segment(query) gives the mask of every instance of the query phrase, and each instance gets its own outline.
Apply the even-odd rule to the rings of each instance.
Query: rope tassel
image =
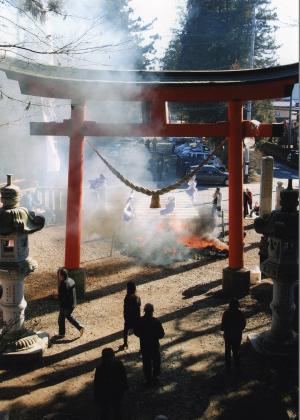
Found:
[[[157,193],[153,193],[151,196],[151,201],[150,208],[159,208],[161,207],[160,202],[160,195]]]

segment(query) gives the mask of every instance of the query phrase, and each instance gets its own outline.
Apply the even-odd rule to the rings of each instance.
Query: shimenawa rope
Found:
[[[222,147],[226,140],[226,138],[219,143],[203,162],[200,163],[197,167],[177,181],[175,183],[163,188],[156,190],[151,190],[141,186],[135,184],[126,178],[109,163],[89,141],[86,141],[91,148],[105,164],[116,177],[127,186],[132,189],[145,195],[152,196],[152,199],[150,207],[152,208],[156,208],[160,207],[159,200],[159,196],[167,193],[177,188],[182,184],[186,182],[199,172],[204,165],[208,162],[218,149]]]

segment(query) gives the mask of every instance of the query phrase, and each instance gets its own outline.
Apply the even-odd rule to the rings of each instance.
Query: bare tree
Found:
[[[79,56],[83,57],[93,54],[109,54],[116,49],[125,48],[130,41],[129,39],[118,39],[114,42],[103,42],[103,35],[100,29],[101,23],[104,19],[103,15],[87,18],[69,14],[63,10],[63,5],[61,0],[50,0],[46,3],[36,0],[23,0],[20,2],[13,0],[2,0],[4,6],[0,15],[0,39],[5,40],[0,43],[0,57],[4,57],[11,54],[27,60],[39,61],[42,56],[49,56],[49,55],[74,57]],[[51,15],[61,19],[61,24],[67,26],[64,22],[68,19],[85,21],[85,25],[72,39],[68,40],[65,36],[50,34],[45,30],[45,21]]]

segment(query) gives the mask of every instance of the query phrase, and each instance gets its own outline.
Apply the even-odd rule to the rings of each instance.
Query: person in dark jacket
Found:
[[[160,348],[159,339],[163,338],[165,333],[161,323],[157,318],[153,317],[154,308],[152,304],[147,303],[144,308],[145,315],[139,321],[134,330],[134,334],[140,338],[140,346],[142,355],[143,369],[147,385],[149,385],[156,382],[160,372],[161,359],[160,356]]]
[[[127,282],[127,293],[124,300],[124,330],[123,335],[124,341],[123,348],[128,348],[128,334],[129,330],[134,330],[137,323],[140,319],[140,313],[141,301],[140,297],[136,295],[136,284],[132,281]]]
[[[225,361],[227,370],[230,371],[231,367],[231,351],[233,354],[233,358],[236,369],[239,371],[240,367],[240,347],[242,339],[242,331],[245,329],[246,323],[244,316],[242,312],[239,308],[239,301],[236,299],[232,299],[229,304],[229,308],[223,313],[221,326],[221,330],[224,331],[225,353]]]
[[[252,203],[253,199],[252,197],[252,193],[247,187],[246,189],[246,193],[248,197],[248,201],[249,209],[252,210]]]
[[[128,386],[126,371],[122,362],[116,359],[112,348],[103,348],[101,362],[96,368],[94,380],[94,395],[96,404],[99,406],[100,412],[100,419],[104,420],[109,418],[111,411],[113,414],[113,420],[122,420],[122,409],[121,405],[124,394]]]
[[[248,209],[249,197],[246,191],[244,189],[243,194],[243,201],[244,215],[244,219],[247,215],[248,217],[249,212]]]
[[[58,287],[58,293],[59,303],[60,307],[58,320],[59,330],[59,334],[56,338],[63,338],[65,335],[65,318],[80,332],[81,337],[84,331],[84,327],[76,320],[72,313],[76,305],[76,293],[75,284],[74,280],[68,277],[68,271],[64,268],[60,268],[57,273],[58,277],[59,286]]]

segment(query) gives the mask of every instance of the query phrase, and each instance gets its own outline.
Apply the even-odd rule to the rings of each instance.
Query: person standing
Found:
[[[246,192],[248,197],[248,201],[249,209],[252,210],[252,192],[247,188],[246,187]]]
[[[221,325],[221,330],[224,331],[225,355],[225,360],[227,371],[231,371],[231,353],[233,353],[233,358],[235,366],[239,373],[240,367],[240,347],[242,339],[242,332],[245,328],[246,324],[245,318],[242,312],[239,308],[239,301],[236,299],[232,299],[229,304],[229,308],[223,313]]]
[[[244,218],[249,215],[248,208],[248,200],[249,198],[247,193],[244,189],[243,191],[243,202],[244,214]]]
[[[187,193],[191,198],[191,199],[193,206],[198,192],[197,185],[196,175],[194,175],[188,182],[188,187],[186,191]]]
[[[114,420],[120,420],[123,418],[122,413],[122,400],[125,392],[128,388],[127,376],[125,368],[122,362],[116,359],[112,348],[103,348],[102,353],[101,362],[96,368],[94,379],[94,395],[95,403],[99,406],[100,416],[100,420],[108,420],[112,411]]]
[[[157,180],[160,181],[162,180],[164,169],[164,156],[161,154],[158,159],[157,162],[156,168],[157,174]]]
[[[281,200],[280,198],[280,194],[283,189],[284,189],[283,184],[283,182],[281,181],[277,181],[276,192],[276,197],[275,210],[277,210],[281,209],[280,200]]]
[[[140,346],[142,355],[143,369],[147,387],[153,383],[156,383],[161,371],[161,365],[160,348],[159,339],[163,338],[165,334],[161,322],[157,318],[153,317],[154,308],[152,304],[147,303],[144,308],[145,315],[140,320],[134,330],[135,335],[140,338]]]
[[[216,211],[221,212],[222,202],[222,194],[220,190],[220,187],[217,187],[213,195],[213,209]]]
[[[74,280],[68,277],[68,271],[64,268],[60,268],[57,273],[59,286],[58,287],[58,295],[60,308],[59,313],[58,319],[59,333],[57,338],[63,338],[65,335],[65,318],[80,332],[81,337],[84,331],[84,327],[78,322],[72,314],[73,311],[76,306],[76,293],[75,284]]]
[[[127,282],[127,293],[124,300],[124,311],[123,309],[124,317],[124,326],[123,337],[124,341],[123,348],[128,348],[128,336],[129,330],[134,330],[135,327],[140,319],[140,313],[141,301],[140,297],[136,293],[136,284],[132,281]]]

